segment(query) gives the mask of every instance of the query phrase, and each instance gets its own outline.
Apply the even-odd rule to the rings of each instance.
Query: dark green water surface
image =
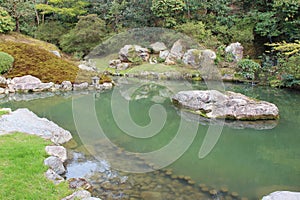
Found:
[[[221,134],[216,144],[209,154],[203,158],[198,157],[199,150],[204,141],[209,125],[186,119],[182,119],[178,111],[171,103],[170,96],[177,91],[187,89],[207,89],[206,85],[202,83],[168,82],[157,82],[151,81],[138,83],[124,84],[115,88],[116,96],[112,95],[113,91],[106,91],[92,95],[95,104],[94,108],[100,126],[110,141],[118,147],[126,151],[142,153],[153,151],[164,147],[175,137],[181,120],[196,125],[198,129],[190,145],[185,153],[167,168],[172,170],[174,176],[189,176],[197,184],[204,183],[210,187],[218,190],[222,187],[226,187],[231,191],[235,191],[249,199],[257,199],[268,193],[278,190],[300,191],[300,92],[246,85],[225,84],[226,90],[229,90],[242,93],[251,97],[275,103],[280,111],[280,118],[272,129],[258,130],[251,128],[237,129],[232,127],[224,126]],[[27,101],[11,101],[0,104],[1,107],[10,107],[14,109],[27,107],[41,117],[46,117],[66,129],[71,131],[77,143],[76,148],[79,152],[82,145],[89,146],[90,153],[94,154],[99,151],[101,140],[88,143],[82,141],[81,135],[76,130],[73,117],[72,100],[85,97],[85,95],[74,94],[72,95],[58,95],[46,98]],[[127,135],[125,130],[115,122],[116,118],[112,111],[112,106],[118,106],[119,112],[123,113],[122,108],[127,109],[121,102],[126,100],[130,102],[128,108],[130,116],[136,125],[145,126],[151,123],[149,112],[150,107],[155,104],[161,105],[167,117],[164,124],[159,133],[149,138],[137,138]],[[186,135],[193,134],[194,129],[189,126],[184,129]],[[83,106],[75,112],[87,116]],[[87,128],[88,133],[98,135],[97,130]],[[121,105],[112,104],[112,98],[121,98],[113,100]],[[130,164],[122,166],[130,171]],[[91,120],[85,116],[86,124]],[[111,158],[118,162],[118,157]],[[154,116],[160,118],[159,114]],[[111,163],[113,169],[115,164]]]

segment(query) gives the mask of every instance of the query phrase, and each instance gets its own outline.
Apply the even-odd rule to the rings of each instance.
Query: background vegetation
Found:
[[[259,79],[269,82],[273,81],[277,86],[289,86],[284,81],[292,79],[291,85],[297,84],[299,80],[298,76],[299,66],[299,51],[288,55],[278,47],[288,44],[296,44],[300,39],[300,0],[273,0],[269,1],[261,0],[256,1],[246,0],[212,0],[206,1],[176,0],[75,0],[0,0],[0,6],[4,8],[0,12],[7,11],[10,16],[0,14],[0,20],[13,21],[15,31],[56,44],[62,50],[73,55],[78,58],[84,57],[87,53],[105,39],[124,30],[139,27],[161,27],[173,29],[194,37],[196,41],[209,48],[216,50],[223,45],[227,45],[232,42],[240,42],[245,48],[245,53],[249,59],[256,59],[261,66],[257,73]],[[11,21],[5,27],[0,28],[6,32],[11,30]]]

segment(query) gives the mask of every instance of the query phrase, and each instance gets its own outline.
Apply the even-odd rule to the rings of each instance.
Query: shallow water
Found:
[[[226,90],[236,91],[252,97],[272,102],[278,106],[280,111],[280,120],[271,124],[259,125],[257,130],[252,128],[236,129],[242,126],[228,126],[228,124],[223,127],[216,125],[210,127],[208,122],[200,122],[180,112],[171,104],[169,97],[176,92],[185,89],[206,89],[207,87],[204,83],[141,81],[132,81],[122,80],[122,84],[113,91],[85,95],[73,94],[26,101],[12,101],[0,104],[1,107],[10,107],[14,109],[26,107],[33,111],[42,117],[46,117],[72,132],[76,142],[75,144],[69,144],[69,147],[76,151],[85,153],[88,157],[81,162],[82,170],[90,166],[94,169],[95,155],[97,160],[108,160],[111,170],[134,179],[148,179],[152,177],[150,181],[155,183],[156,178],[163,188],[179,180],[180,184],[192,187],[186,182],[181,181],[182,176],[190,177],[196,188],[198,184],[204,184],[219,191],[223,187],[227,187],[230,192],[234,191],[249,199],[256,199],[276,190],[287,190],[300,191],[300,153],[299,149],[300,137],[300,92],[246,85],[225,84]],[[157,179],[166,171],[150,172],[154,169],[165,167],[171,170],[173,177],[167,175],[165,179]],[[166,148],[166,153],[156,157],[156,152],[168,146],[172,140],[175,144],[171,149]],[[204,158],[199,158],[199,151],[204,142],[207,154]],[[169,194],[169,197],[174,199],[185,198],[179,194]],[[130,186],[138,193],[142,191],[142,186],[136,187]],[[72,164],[70,163],[69,177],[77,173],[72,173]],[[196,189],[189,188],[191,193],[197,193]],[[208,128],[213,128],[213,132],[208,134]],[[149,172],[136,174],[127,172]],[[150,151],[155,153],[145,156]],[[176,184],[175,188],[184,186]],[[151,132],[157,130],[157,135]],[[154,104],[159,106],[150,108]],[[99,126],[95,126],[95,120]]]

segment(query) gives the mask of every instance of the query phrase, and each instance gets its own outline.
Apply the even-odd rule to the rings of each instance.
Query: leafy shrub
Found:
[[[1,74],[7,71],[9,71],[7,70],[13,66],[14,58],[10,55],[4,52],[0,52],[0,72]]]
[[[78,54],[82,53],[82,55],[86,55],[96,46],[103,40],[106,35],[105,22],[97,17],[97,15],[93,14],[85,16],[83,16],[79,17],[79,20],[74,29],[73,29],[68,33],[64,35],[63,36],[60,40],[60,45],[62,48],[62,50],[68,53],[74,53],[76,52]]]
[[[68,31],[67,30],[60,22],[56,21],[52,21],[41,24],[39,27],[38,26],[36,33],[35,31],[35,36],[36,38],[53,44],[58,45],[59,45],[59,40],[63,34],[64,34]]]
[[[1,6],[0,9],[0,33],[6,33],[14,30],[14,24],[13,20],[10,15],[9,15],[7,11],[5,11]]]
[[[241,59],[243,60],[239,61],[237,65],[238,69],[238,74],[243,76],[243,77],[247,79],[254,80],[258,78],[258,73],[261,67],[259,64],[254,61],[250,59]]]

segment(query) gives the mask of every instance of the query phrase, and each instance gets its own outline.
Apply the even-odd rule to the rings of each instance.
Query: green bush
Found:
[[[6,33],[14,30],[14,24],[13,20],[10,15],[9,15],[7,11],[5,11],[1,6],[0,9],[0,33]]]
[[[237,67],[238,74],[243,76],[245,78],[251,80],[256,80],[258,77],[258,73],[261,67],[260,64],[259,64],[254,61],[250,59],[242,59],[242,60],[238,62]]]
[[[4,52],[0,52],[0,72],[1,74],[7,71],[8,71],[8,69],[12,67],[14,60],[14,58],[10,55]]]

